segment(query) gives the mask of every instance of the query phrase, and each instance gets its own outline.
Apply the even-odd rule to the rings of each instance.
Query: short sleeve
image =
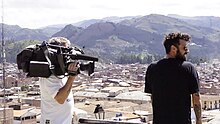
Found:
[[[191,64],[190,74],[189,78],[190,80],[189,81],[190,85],[189,83],[190,88],[189,86],[190,92],[191,94],[199,92],[200,88],[199,90],[200,86],[199,81],[199,77],[195,67],[192,65]]]

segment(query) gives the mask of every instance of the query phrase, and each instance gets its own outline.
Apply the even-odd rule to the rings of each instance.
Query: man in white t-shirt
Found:
[[[73,111],[74,103],[73,94],[71,88],[72,88],[72,84],[76,76],[68,76],[61,79],[60,79],[53,75],[52,75],[48,78],[40,78],[41,101],[41,115],[40,124],[71,124],[72,122]],[[61,37],[54,37],[50,39],[49,38],[49,43],[54,44],[56,44],[67,47],[70,45],[70,41],[65,38]],[[79,65],[75,63],[71,63],[68,67],[68,70],[72,72],[76,72],[79,67]]]

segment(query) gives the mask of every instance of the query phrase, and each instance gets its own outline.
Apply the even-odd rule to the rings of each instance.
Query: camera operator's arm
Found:
[[[72,86],[72,84],[76,76],[76,75],[74,76],[69,76],[65,85],[61,88],[60,88],[58,92],[54,98],[58,103],[63,104],[68,96],[71,90]],[[78,67],[79,68],[77,64],[76,63],[72,63],[68,66],[68,70],[71,71],[77,71]]]

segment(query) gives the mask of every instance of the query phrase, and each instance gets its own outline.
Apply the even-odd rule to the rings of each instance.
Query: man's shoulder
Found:
[[[193,63],[192,63],[188,61],[183,61],[183,64],[181,65],[185,66],[194,67]]]
[[[167,58],[166,60],[165,58],[157,61],[153,61],[149,66],[153,67],[159,65],[163,64],[167,62]]]
[[[149,66],[151,68],[157,65],[158,63],[158,61],[154,61],[150,63]]]

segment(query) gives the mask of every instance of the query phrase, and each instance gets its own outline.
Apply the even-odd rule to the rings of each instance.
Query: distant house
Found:
[[[220,95],[220,88],[216,83],[210,82],[205,84],[203,84],[205,83],[201,84],[200,89],[200,93],[203,94],[209,94],[216,95]]]
[[[5,93],[6,96],[10,96],[14,94],[14,92],[10,89],[4,89],[6,90],[0,89],[0,97],[3,97]]]
[[[121,93],[128,92],[129,91],[127,87],[108,87],[101,89],[101,92],[108,93],[109,93],[109,97],[114,97],[120,94]]]
[[[131,101],[135,103],[144,103],[145,102],[146,103],[151,101],[151,99],[150,95],[147,94],[140,91],[135,91],[131,92],[128,92],[122,93],[114,98],[119,99],[125,101]]]
[[[13,109],[11,108],[7,108],[3,109],[5,108],[0,108],[0,124],[13,124]],[[3,122],[5,119],[6,123]],[[3,118],[4,117],[6,118]]]
[[[41,99],[40,98],[28,97],[23,97],[21,100],[22,103],[29,104],[31,106],[33,106],[40,107]]]
[[[219,109],[220,109],[220,96],[218,95],[201,95],[201,97],[202,109],[206,110]]]
[[[119,86],[124,87],[130,87],[130,84],[129,84],[125,82],[119,82]]]
[[[120,79],[107,79],[108,82],[113,83],[119,84],[119,82],[123,81]]]
[[[16,77],[12,75],[7,75],[5,81],[6,84],[5,85],[6,88],[14,87],[18,86],[18,84],[17,77]]]
[[[38,114],[39,116],[40,112],[41,111],[38,111],[34,108],[30,108],[28,109],[18,110],[14,110],[14,124],[18,123],[17,124],[23,123],[21,124],[35,124],[37,123],[37,119],[36,118]]]

